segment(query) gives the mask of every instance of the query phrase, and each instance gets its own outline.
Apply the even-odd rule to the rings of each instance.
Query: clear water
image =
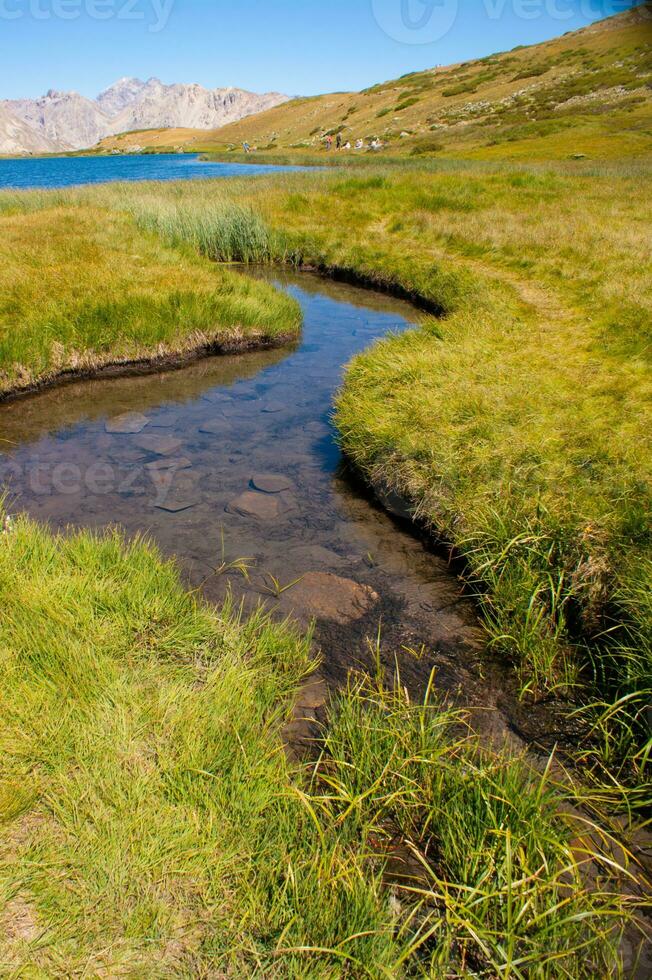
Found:
[[[474,609],[445,560],[373,502],[345,469],[330,420],[333,398],[347,360],[388,332],[404,330],[415,317],[411,306],[384,296],[308,275],[268,274],[301,302],[305,317],[302,339],[294,348],[206,359],[182,370],[145,376],[74,384],[1,406],[0,484],[10,487],[10,506],[60,529],[68,525],[101,529],[118,523],[130,534],[151,534],[166,555],[177,556],[187,580],[218,602],[229,588],[248,605],[264,601],[280,615],[294,614],[303,622],[317,615],[316,639],[324,658],[322,673],[327,682],[340,683],[351,667],[371,662],[369,642],[382,629],[383,655],[390,666],[398,652],[404,681],[419,689],[435,668],[440,689],[463,696],[464,703],[480,705],[490,728],[501,716],[498,705],[510,684],[503,670],[488,661]],[[380,599],[366,615],[349,622],[337,622],[319,610],[331,580],[321,578],[317,595],[310,596],[301,584],[274,598],[270,592],[311,574],[329,574],[372,588]],[[140,413],[148,424],[140,433],[113,433],[111,419],[124,413]],[[264,494],[255,489],[259,476],[271,474],[286,485],[280,494]],[[258,516],[240,512],[241,494],[264,509]],[[249,559],[246,578],[236,567],[221,567],[242,558]],[[157,468],[175,460],[171,475]]]
[[[94,157],[63,157],[0,159],[0,189],[11,189],[62,188],[76,185],[104,183],[114,181],[169,181],[251,176],[281,170],[298,170],[303,168],[248,164],[210,163],[201,161],[197,155],[187,154],[143,154]]]

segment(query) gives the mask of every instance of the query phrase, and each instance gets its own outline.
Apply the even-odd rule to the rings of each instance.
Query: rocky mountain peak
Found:
[[[165,128],[186,128],[213,129],[288,101],[287,97],[278,93],[257,94],[234,88],[207,89],[198,83],[167,85],[154,76],[145,81],[135,77],[124,76],[100,93],[95,100],[88,99],[76,92],[67,92],[51,89],[42,98],[0,101],[0,105],[15,119],[22,121],[36,136],[24,150],[31,153],[34,144],[41,140],[51,149],[79,149],[91,147],[107,136],[136,129]],[[12,136],[12,146],[17,142]]]

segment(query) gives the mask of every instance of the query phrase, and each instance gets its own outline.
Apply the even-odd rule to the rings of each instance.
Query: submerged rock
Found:
[[[379,602],[380,596],[370,587],[328,572],[309,572],[294,587],[283,594],[284,605],[315,618],[330,620],[343,625],[362,618]]]
[[[278,474],[263,473],[253,475],[251,481],[251,485],[257,490],[263,493],[270,494],[276,494],[292,488],[293,484],[289,478]]]
[[[181,456],[179,457],[173,457],[161,458],[146,464],[145,469],[152,473],[169,470],[177,471],[189,469],[193,464],[189,458]]]
[[[139,413],[124,413],[108,420],[105,424],[105,429],[107,433],[114,434],[137,434],[143,431],[144,428],[150,424],[150,419]]]
[[[178,413],[168,412],[170,413],[163,413],[157,417],[153,418],[150,422],[151,428],[164,428],[162,429],[174,428],[178,421]]]
[[[178,452],[182,445],[181,440],[171,436],[159,435],[150,434],[142,436],[134,442],[138,447],[148,452],[162,456],[169,456]]]
[[[171,499],[160,502],[155,502],[154,507],[162,511],[174,514],[182,512],[191,509],[198,503],[198,499],[183,499],[179,500]]]
[[[301,545],[292,549],[290,553],[292,560],[308,567],[319,565],[342,568],[349,566],[359,560],[357,557],[352,559],[342,557],[334,551],[320,545]]]
[[[219,417],[202,422],[199,428],[200,434],[221,435],[230,432],[232,428],[231,424],[225,417]]]
[[[201,396],[202,399],[213,404],[222,404],[231,403],[233,400],[232,396],[218,389],[217,390],[205,392]]]
[[[228,512],[242,516],[265,521],[273,520],[281,514],[281,502],[278,496],[248,490],[230,502],[226,508]]]
[[[274,414],[279,413],[285,411],[287,407],[285,403],[278,401],[273,400],[269,400],[264,403],[261,409],[262,412],[266,414]]]

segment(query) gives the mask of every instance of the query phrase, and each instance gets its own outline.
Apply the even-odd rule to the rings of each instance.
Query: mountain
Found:
[[[135,98],[126,104],[120,113],[113,118],[111,132],[116,133],[137,129],[185,127],[200,129],[213,129],[278,105],[288,100],[286,96],[276,93],[256,94],[235,88],[207,89],[197,84],[179,84],[165,85],[153,77],[140,88]]]
[[[355,92],[294,99],[262,113],[228,125],[212,133],[174,133],[174,144],[162,131],[138,135],[138,143],[144,147],[182,145],[189,150],[213,151],[224,157],[239,151],[243,140],[258,148],[259,156],[290,150],[292,154],[323,152],[323,136],[342,132],[345,141],[381,139],[389,153],[491,159],[507,158],[529,160],[562,159],[582,155],[593,158],[652,156],[652,3],[648,3],[547,42],[449,66],[417,72]],[[131,136],[115,145],[128,150]],[[102,147],[113,148],[109,140]]]
[[[49,90],[47,94],[36,100],[9,100],[3,103],[6,108],[21,119],[37,133],[58,145],[59,149],[74,149],[92,145],[109,132],[110,119],[100,109],[96,103],[74,92],[64,92]]]
[[[141,93],[148,83],[136,78],[125,77],[120,79],[100,94],[95,101],[101,110],[109,117],[114,117],[130,105],[136,102]]]
[[[0,155],[33,154],[55,152],[60,148],[45,136],[37,132],[23,121],[15,116],[4,106],[0,103]]]
[[[166,85],[154,77],[145,82],[135,78],[122,78],[92,101],[75,92],[60,92],[53,89],[37,100],[24,99],[0,101],[0,107],[28,126],[32,136],[26,134],[24,142],[16,139],[14,152],[30,151],[30,144],[40,139],[51,149],[82,149],[94,146],[106,136],[138,129],[169,127],[193,127],[197,129],[211,129],[286,102],[287,97],[278,93],[257,94],[234,88],[207,89],[197,84],[178,84]]]

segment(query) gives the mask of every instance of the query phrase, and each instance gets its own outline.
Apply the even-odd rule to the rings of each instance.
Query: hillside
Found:
[[[342,93],[297,99],[207,134],[179,131],[173,135],[160,131],[103,141],[101,150],[127,149],[135,143],[144,147],[170,147],[173,142],[193,151],[238,152],[245,139],[260,152],[319,150],[325,134],[341,132],[346,140],[380,138],[391,153],[433,154],[487,158],[562,158],[576,154],[600,157],[645,157],[652,148],[652,4],[648,2],[636,9],[544,43],[446,67],[416,73],[376,85],[358,93]]]

